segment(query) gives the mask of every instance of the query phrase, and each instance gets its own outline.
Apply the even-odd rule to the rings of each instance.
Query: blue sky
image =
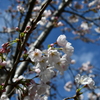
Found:
[[[70,36],[70,33],[66,32],[65,34],[67,37],[68,41],[72,43],[72,45],[74,48],[74,52],[72,58],[75,59],[76,59],[76,63],[80,65],[81,64],[87,61],[91,61],[92,64],[98,66],[99,68],[100,55],[99,51],[100,49],[100,45],[99,45],[92,43],[86,43],[80,40],[74,40],[70,39],[71,36],[75,36],[73,35]],[[60,30],[59,28],[55,29],[57,28],[53,29],[47,38],[44,43],[45,47],[49,44],[52,43],[54,43],[59,35],[62,34],[63,34]]]
[[[96,67],[94,68],[99,68],[100,66],[100,45],[98,45],[91,43],[86,43],[80,40],[73,40],[69,38],[75,36],[71,33],[66,32],[65,34],[67,37],[68,41],[72,43],[72,45],[74,48],[74,52],[72,56],[73,57],[71,58],[76,60],[76,64],[72,66],[74,66],[76,68],[81,66],[81,64],[86,62],[88,61],[92,62],[90,63]],[[45,47],[45,49],[48,45],[49,44],[54,43],[59,35],[64,33],[61,32],[61,29],[62,27],[58,28],[54,28],[46,39],[44,43],[43,43]],[[0,12],[3,12],[1,11],[8,8],[8,4],[10,3],[6,2],[10,0],[0,0]],[[59,80],[57,84],[59,87],[61,83],[62,85],[64,84],[63,80]],[[0,28],[1,26],[0,30],[4,24],[3,23],[2,19],[0,17],[0,23],[1,21]],[[70,75],[69,77],[67,73],[66,72],[67,78],[65,76],[66,81],[69,80],[70,80]],[[62,89],[61,88],[60,86],[58,89],[61,90],[60,92],[62,92],[62,90],[65,91]],[[73,95],[71,94],[67,92],[68,95]],[[65,94],[63,95],[67,95],[66,94],[64,91]],[[92,31],[93,33],[95,32],[93,31]],[[99,70],[98,73],[100,73]],[[71,92],[74,93],[74,92],[75,91]]]
[[[76,62],[73,66],[72,64],[71,66],[76,69],[80,67],[81,67],[82,64],[88,62],[86,61],[90,61],[91,63],[95,68],[93,69],[95,74],[100,73],[100,70],[97,69],[100,68],[100,45],[98,45],[91,43],[86,43],[80,40],[74,40],[70,39],[71,35],[73,37],[72,33],[70,36],[70,33],[66,32],[65,35],[66,35],[69,42],[71,42],[73,47],[74,47],[74,52],[72,56],[73,57],[71,58],[76,60]],[[62,94],[61,95],[62,97],[66,96],[66,95],[70,97],[70,96],[74,95],[75,91],[73,89],[72,92],[64,92],[65,90],[63,88],[64,83],[66,81],[67,82],[73,80],[73,77],[71,77],[69,72],[65,72],[64,78],[65,77],[65,81],[64,80],[64,79],[58,78],[56,81],[56,86],[58,86],[58,92]],[[60,28],[56,29],[57,28],[53,29],[49,35],[46,39],[44,43],[45,47],[47,47],[47,45],[55,42],[57,38],[60,34],[64,34],[60,31]],[[75,76],[77,74],[73,72]],[[58,95],[59,100],[61,99]],[[86,100],[88,99],[86,98],[85,98],[83,99]],[[87,97],[87,95],[85,92],[86,97]],[[63,91],[63,95],[62,93]]]
[[[92,62],[94,64],[99,67],[98,61],[99,62],[100,60],[100,56],[99,52],[100,48],[100,45],[98,45],[91,43],[84,43],[83,41],[79,40],[73,41],[75,40],[70,39],[71,35],[72,37],[75,36],[71,34],[73,33],[70,33],[66,32],[65,35],[66,35],[69,42],[71,42],[74,48],[75,49],[74,54],[72,58],[75,58],[77,61],[77,63],[82,63],[87,61],[88,60]],[[64,34],[61,32],[61,28],[54,28],[51,32],[47,38],[44,43],[45,47],[49,44],[55,42],[57,38],[60,34]],[[0,0],[0,12],[4,13],[3,10],[7,9],[9,6],[9,0],[2,0],[4,1]],[[0,23],[1,21],[0,28],[1,30],[3,25],[4,27],[4,23],[1,17],[0,19]],[[87,56],[87,57],[84,56],[88,55]],[[94,31],[93,32],[94,34]]]

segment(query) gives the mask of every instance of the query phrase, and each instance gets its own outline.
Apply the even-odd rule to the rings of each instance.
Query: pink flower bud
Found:
[[[31,28],[31,26],[27,26],[26,29],[27,30]]]
[[[18,27],[15,28],[17,32],[18,30],[19,32],[19,28]]]
[[[52,47],[55,45],[53,43],[49,45]]]

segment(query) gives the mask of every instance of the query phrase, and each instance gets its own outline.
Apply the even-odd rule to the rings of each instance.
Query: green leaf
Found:
[[[21,34],[20,32],[20,37],[24,37],[25,35],[25,33],[23,31]]]
[[[48,49],[49,48],[52,46],[48,45]]]

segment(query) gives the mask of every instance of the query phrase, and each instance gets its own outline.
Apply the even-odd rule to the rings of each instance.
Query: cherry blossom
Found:
[[[86,75],[80,76],[80,74],[78,74],[75,78],[75,82],[78,84],[84,85],[88,85],[89,87],[89,88],[93,89],[94,87],[95,82],[94,82],[92,78],[91,78]]]
[[[95,28],[95,31],[98,33],[100,33],[100,27],[96,27],[98,28]]]
[[[96,4],[96,3],[100,4],[100,0],[94,0],[88,4],[88,7],[90,7]]]
[[[0,84],[0,93],[1,95],[0,100],[9,100],[8,95],[9,97],[10,93],[5,94],[4,91],[7,87],[12,85],[14,89],[14,91],[12,89],[11,94],[12,94],[15,90],[20,100],[48,100],[48,96],[50,95],[49,91],[51,87],[48,85],[54,85],[52,84],[51,83],[51,79],[58,75],[59,72],[62,76],[65,73],[63,72],[70,69],[67,68],[73,67],[68,65],[73,64],[74,64],[76,60],[71,60],[71,57],[74,51],[74,48],[71,43],[66,40],[66,36],[64,35],[60,35],[57,39],[55,43],[50,44],[46,50],[36,49],[37,45],[37,40],[42,43],[41,40],[41,36],[45,36],[44,34],[42,35],[42,30],[46,28],[46,29],[51,31],[52,28],[58,28],[59,26],[63,26],[68,23],[67,28],[65,28],[63,32],[65,32],[67,29],[70,33],[73,29],[77,36],[76,35],[75,39],[79,39],[79,38],[84,41],[87,39],[88,42],[87,36],[86,38],[84,34],[88,35],[93,24],[93,22],[95,26],[97,18],[93,17],[95,20],[93,20],[89,17],[88,17],[86,13],[90,12],[91,16],[94,9],[95,10],[99,10],[100,6],[99,7],[100,1],[100,0],[93,0],[95,1],[89,0],[85,0],[84,3],[89,1],[89,4],[83,6],[81,2],[72,2],[69,0],[62,0],[60,3],[60,0],[51,0],[51,2],[47,0],[47,2],[43,2],[43,0],[29,0],[28,2],[23,0],[19,1],[20,0],[16,0],[18,5],[16,10],[13,11],[13,6],[15,10],[15,7],[12,2],[12,9],[11,6],[7,12],[11,17],[12,21],[16,22],[14,21],[16,20],[12,18],[16,18],[19,22],[17,24],[13,25],[9,23],[6,25],[8,28],[4,28],[2,32],[8,32],[10,35],[9,42],[11,38],[17,37],[16,36],[20,35],[18,39],[16,39],[17,43],[13,46],[17,46],[17,47],[16,51],[12,49],[11,50],[16,52],[14,54],[12,51],[10,55],[15,56],[12,58],[11,56],[12,61],[12,65],[11,63],[6,61],[6,58],[8,61],[8,57],[4,58],[4,55],[8,55],[9,59],[10,58],[8,54],[9,53],[12,46],[12,42],[7,43],[3,44],[1,49],[0,50],[0,65],[1,71],[3,70],[9,74],[6,81],[5,82]],[[82,77],[79,73],[75,78],[75,82],[81,87],[83,84],[83,88],[88,87],[92,89],[94,88],[95,83],[92,78],[94,78],[86,75],[82,75]],[[27,68],[32,77],[32,78],[28,79],[25,77],[21,75],[19,76],[20,72],[16,69],[22,68],[20,69],[21,71],[25,63],[26,67],[27,66],[26,62],[30,63],[28,67]],[[83,63],[81,68],[79,72],[87,71],[90,72],[90,70],[93,66],[90,65],[90,62],[86,62],[88,63]],[[34,40],[38,37],[35,37],[29,51],[28,44],[31,42],[29,38],[33,32],[35,36],[38,31],[40,36],[36,41],[36,42]],[[66,91],[70,91],[73,87],[71,86],[75,85],[71,82],[67,82],[64,87]],[[76,99],[78,98],[81,100],[80,98],[81,96],[80,87],[78,92],[76,89],[76,94],[70,99]],[[17,25],[18,24],[18,26],[16,29],[17,33],[18,34],[14,37],[12,36],[14,35],[9,33],[15,33],[15,28],[9,28],[9,24],[10,25],[13,26]],[[100,33],[100,27],[98,27],[94,30],[98,33]],[[87,6],[88,5],[89,9],[83,9],[82,8]],[[61,15],[65,15],[65,13],[68,13],[68,16],[59,16]],[[10,70],[9,70],[5,67],[8,67],[11,66]],[[26,76],[26,71],[22,74]],[[79,26],[74,26],[74,25],[82,24]],[[80,19],[84,20],[83,21],[83,22],[79,21]],[[55,4],[59,4],[58,8]],[[25,12],[25,7],[27,10],[26,14]],[[92,6],[96,4],[96,7]],[[22,37],[21,34],[25,34]],[[6,17],[5,19],[4,17],[5,21],[6,23]],[[43,31],[47,33],[49,32],[45,31]],[[71,74],[76,74],[72,72]],[[95,99],[94,95],[93,99]],[[27,54],[24,56],[22,55]],[[54,90],[56,90],[55,87]],[[47,9],[45,8],[48,7]],[[28,16],[25,15],[30,15]],[[91,73],[86,73],[89,74]],[[11,75],[16,75],[14,76]]]
[[[45,93],[49,93],[50,86],[45,84],[40,83],[42,84],[38,85],[37,86],[37,94],[40,95],[44,95]]]
[[[64,87],[65,90],[67,91],[71,91],[73,85],[72,82],[70,82],[70,81],[66,83]]]
[[[55,74],[55,72],[54,72],[52,67],[51,67],[49,68],[48,68],[40,73],[39,76],[41,80],[41,81],[45,83],[50,81],[50,80]]]
[[[23,8],[21,5],[18,5],[17,8],[18,11],[22,13],[25,12],[24,6]]]
[[[78,17],[75,15],[73,15],[68,18],[68,19],[70,23],[75,23],[79,21]]]
[[[29,85],[28,88],[28,96],[27,94],[28,97],[26,98],[30,98],[30,100],[34,99],[32,100],[34,100],[35,94],[36,96],[37,85],[35,84],[31,84],[33,85]]]
[[[92,27],[92,23],[90,24],[89,24],[86,22],[82,22],[81,27],[82,28],[85,30],[87,30],[91,28]]]
[[[6,61],[2,61],[0,58],[0,66],[6,66],[7,62]]]
[[[50,47],[46,50],[40,51],[42,50],[36,49],[34,51],[30,51],[29,53],[29,57],[31,60],[31,61],[35,63],[35,67],[34,65],[33,69],[37,74],[39,74],[40,79],[44,82],[46,82],[50,81],[50,79],[54,76],[55,72],[54,74],[54,69],[56,69],[61,73],[59,74],[63,74],[65,70],[66,71],[68,68],[69,64],[71,64],[71,60],[70,56],[71,56],[74,50],[74,48],[72,47],[70,42],[67,42],[66,37],[65,35],[60,35],[57,39],[57,43],[60,47],[61,45],[60,52],[55,48],[54,47],[53,48],[54,44],[51,46],[50,44]],[[64,54],[60,53],[62,52],[66,54]]]
[[[54,64],[52,63],[59,61],[60,57],[60,53],[56,50],[48,50],[48,60],[50,64]]]
[[[74,48],[72,47],[70,42],[67,42],[65,46],[64,47],[63,49],[62,47],[62,51],[69,56],[71,56],[74,51]]]
[[[40,61],[37,62],[35,66],[35,69],[40,69],[40,71],[44,71],[48,65],[48,59],[47,61],[48,58],[44,56],[42,56]],[[34,68],[34,67],[33,66],[33,68]]]
[[[35,50],[29,53],[29,58],[34,62],[35,61],[39,61],[40,60],[42,55],[42,51],[38,50],[40,49],[35,49]]]
[[[33,84],[28,87],[28,95],[24,97],[24,100],[39,100],[37,99],[42,100],[47,100],[49,93],[50,86],[43,83],[39,84]],[[43,94],[44,96],[42,96]],[[44,94],[45,94],[46,95],[44,95]]]
[[[54,66],[58,71],[59,69],[59,71],[62,75],[64,71],[68,69],[68,65],[69,65],[71,61],[69,57],[65,54],[59,59],[61,60],[57,60],[59,61],[55,63]]]
[[[43,14],[46,18],[50,16],[51,14],[51,10],[45,10],[43,13]]]
[[[42,17],[41,20],[36,24],[41,24],[39,25],[44,26],[47,22],[47,18],[46,17]]]
[[[92,100],[96,100],[97,98],[97,96],[95,94],[91,93],[89,93],[88,96],[89,99]]]
[[[87,62],[82,64],[82,67],[80,69],[81,72],[84,71],[92,72],[91,68],[92,69],[93,68],[92,64],[91,66],[89,61]]]
[[[64,25],[61,21],[57,23],[57,26],[63,26]]]
[[[60,46],[65,46],[67,42],[66,37],[65,35],[60,35],[57,39],[57,44]]]
[[[38,11],[42,8],[39,6],[35,6],[33,10],[34,11]]]
[[[0,100],[10,100],[4,92],[1,96]]]
[[[71,64],[75,64],[76,62],[73,58],[71,61]]]

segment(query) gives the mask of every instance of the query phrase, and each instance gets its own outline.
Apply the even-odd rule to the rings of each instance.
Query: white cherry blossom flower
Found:
[[[90,70],[94,67],[90,64],[89,60],[88,62],[82,64],[82,67],[80,68],[80,72],[85,71],[92,72],[92,70]]]
[[[1,96],[0,100],[10,100],[4,92]]]
[[[42,71],[38,68],[34,68],[36,69],[34,70],[36,73],[40,73]]]
[[[0,66],[6,66],[7,65],[7,61],[2,61],[0,58]]]
[[[35,6],[33,10],[34,11],[38,11],[42,8],[39,6]]]
[[[17,8],[18,11],[22,13],[25,12],[24,6],[23,8],[21,5],[18,5]]]
[[[93,93],[89,93],[88,95],[88,99],[91,100],[97,100],[97,95],[96,95]]]
[[[54,72],[52,67],[48,68],[44,71],[39,74],[39,76],[42,82],[43,81],[45,83],[50,81],[50,80],[55,74],[55,72]]]
[[[100,33],[100,27],[96,27],[98,28],[95,28],[95,31],[98,33]]]
[[[70,23],[75,23],[79,21],[79,18],[75,15],[73,15],[68,18],[68,19]]]
[[[24,100],[42,100],[46,100],[46,97],[45,99],[41,98],[40,99],[41,95],[47,94],[45,96],[49,95],[50,93],[49,92],[50,86],[46,84],[42,83],[40,84],[36,85],[38,84],[31,84],[28,88],[28,92],[29,90],[28,94],[29,95],[25,97]],[[28,98],[29,98],[30,99],[28,99]]]
[[[37,85],[37,94],[39,95],[43,95],[47,92],[48,94],[50,87],[51,86],[44,84],[39,84],[41,85]]]
[[[74,48],[72,47],[70,42],[67,42],[63,49],[62,50],[64,53],[70,56],[71,56],[74,51]]]
[[[88,85],[90,89],[91,87],[91,89],[94,88],[94,84],[95,84],[92,78],[86,75],[80,76],[80,74],[78,74],[75,78],[75,82],[78,84],[84,85]]]
[[[82,93],[79,97],[79,100],[84,100],[84,97]]]
[[[88,4],[88,7],[90,7],[96,4],[100,4],[100,0],[94,0]]]
[[[48,65],[48,58],[44,56],[42,56],[40,61],[37,62],[35,68],[36,69],[40,69],[42,71],[46,70],[46,68]],[[33,68],[34,68],[34,67],[33,66]]]
[[[51,66],[53,63],[54,63],[59,61],[60,57],[60,53],[56,50],[48,50],[48,61]]]
[[[38,50],[40,49],[35,49],[35,50],[29,53],[29,57],[33,62],[38,61],[40,60],[42,55],[42,51]]]
[[[37,94],[36,94],[34,98],[30,100],[48,100],[48,96],[47,95],[41,96]]]
[[[51,10],[45,10],[43,13],[43,14],[46,18],[50,16],[51,14]]]
[[[72,82],[70,82],[70,81],[66,83],[64,87],[65,90],[67,91],[71,91],[73,85]]]
[[[45,95],[42,97],[41,98],[40,100],[48,100],[48,96]]]
[[[35,97],[37,88],[37,84],[32,84],[30,85],[29,85],[28,89],[29,93],[28,91],[28,96],[29,96],[31,100],[35,100],[33,98]]]
[[[57,26],[63,26],[64,25],[61,21],[57,23]]]
[[[54,64],[54,69],[55,67],[58,71],[59,69],[60,74],[61,74],[65,73],[63,72],[67,70],[68,66],[70,63],[70,58],[66,56],[68,55],[64,54],[60,59],[61,60],[57,60],[59,61]]]
[[[39,20],[37,24],[41,24],[39,25],[44,26],[47,22],[48,21],[46,17],[42,17],[40,21]]]
[[[71,64],[75,64],[76,62],[76,60],[72,59],[71,62]]]
[[[65,46],[67,42],[66,37],[65,35],[60,35],[57,39],[57,44],[60,46]]]
[[[82,22],[81,27],[82,28],[86,30],[88,30],[90,28],[88,23],[86,22]]]

